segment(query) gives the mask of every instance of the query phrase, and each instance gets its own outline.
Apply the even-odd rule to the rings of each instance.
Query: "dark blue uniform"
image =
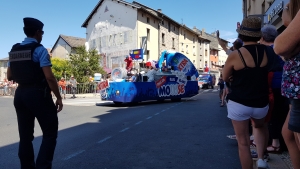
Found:
[[[33,38],[27,38],[21,43],[15,44],[12,48],[9,54],[9,65],[12,76],[12,80],[16,81],[19,85],[15,93],[14,104],[17,114],[19,134],[20,138],[19,150],[18,154],[20,159],[22,169],[50,169],[52,166],[52,162],[55,149],[58,129],[58,123],[57,110],[50,93],[50,89],[44,74],[42,67],[51,66],[50,58],[46,49]],[[34,138],[34,126],[35,118],[37,118],[43,133],[43,138],[39,153],[35,162],[32,142]],[[43,27],[43,23],[36,19],[32,18],[24,18],[24,33],[26,29],[30,31],[42,31]]]

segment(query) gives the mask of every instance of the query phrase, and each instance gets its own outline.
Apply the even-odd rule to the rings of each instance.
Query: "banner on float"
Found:
[[[143,49],[133,49],[135,50],[131,50],[130,55],[132,59],[137,60],[143,59]]]

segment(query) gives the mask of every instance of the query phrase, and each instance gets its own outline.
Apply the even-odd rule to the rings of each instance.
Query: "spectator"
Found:
[[[286,119],[287,114],[289,110],[289,106],[287,98],[283,97],[281,93],[282,69],[281,71],[271,72],[269,72],[269,75],[272,76],[270,80],[271,81],[270,85],[271,99],[269,94],[269,100],[273,100],[273,108],[268,110],[270,111],[269,131],[271,140],[272,138],[272,143],[271,145],[267,147],[267,151],[273,153],[280,152],[280,144],[279,139],[282,137],[281,132],[282,127],[284,123],[284,119]],[[273,47],[275,39],[278,35],[276,27],[272,25],[265,25],[262,29],[262,36],[259,43],[269,46]],[[282,68],[284,64],[284,62],[278,55],[273,56],[277,58],[281,61],[280,62]]]
[[[3,83],[4,91],[4,95],[8,95],[8,86],[9,84],[6,78],[5,78]]]
[[[222,75],[221,73],[218,84],[219,88],[219,92],[220,102],[223,103],[223,96],[224,84],[224,80],[222,79]],[[223,105],[224,104],[219,105],[222,107]]]
[[[243,41],[240,39],[239,38],[237,39],[233,42],[233,46],[232,47],[228,49],[226,43],[221,40],[219,36],[220,36],[219,31],[217,31],[217,37],[219,44],[226,53],[228,55],[230,55],[231,52],[240,48],[243,46]]]
[[[283,24],[287,27],[276,39],[274,45],[274,49],[277,54],[281,56],[286,60],[283,71],[281,91],[283,96],[289,98],[290,104],[290,112],[289,112],[283,127],[282,132],[285,142],[289,151],[292,163],[294,168],[300,168],[300,147],[299,143],[300,137],[300,103],[299,99],[300,94],[299,87],[300,67],[298,66],[300,63],[300,46],[299,48],[300,39],[298,35],[300,34],[299,25],[300,27],[300,2],[297,0],[291,0],[284,8],[282,12],[282,18]]]
[[[63,98],[66,99],[65,94],[66,96],[66,82],[64,78],[62,76],[61,79],[58,83],[58,84],[60,88],[61,95],[63,95]]]
[[[75,95],[77,87],[77,83],[78,84],[76,80],[72,74],[70,81],[69,79],[69,82],[71,86],[71,91],[73,96],[70,98],[75,98],[73,99],[77,98]]]
[[[264,119],[267,114],[269,108],[268,103],[268,60],[265,54],[265,46],[257,44],[257,42],[261,37],[261,20],[257,17],[248,17],[243,20],[239,29],[237,29],[238,37],[244,42],[243,47],[238,50],[233,51],[229,56],[223,68],[223,80],[229,82],[230,77],[233,76],[233,80],[231,82],[231,92],[227,95],[228,102],[227,106],[228,110],[228,116],[232,121],[238,143],[239,155],[241,163],[243,169],[252,169],[253,163],[250,150],[249,122],[250,118],[253,122],[255,128],[254,137],[256,140],[256,144],[258,157],[257,166],[259,168],[268,168],[268,164],[263,159],[265,147],[265,139],[266,141],[264,130]]]

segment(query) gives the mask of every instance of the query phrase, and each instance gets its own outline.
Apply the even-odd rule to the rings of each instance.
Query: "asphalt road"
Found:
[[[220,107],[217,91],[209,90],[211,91],[203,91],[198,95],[192,98],[183,100],[182,102],[174,102],[166,101],[165,103],[149,102],[145,102],[134,106],[128,105],[116,106],[110,103],[102,103],[97,105],[91,104],[84,106],[73,104],[66,104],[63,110],[59,115],[59,134],[53,164],[53,169],[167,169],[236,169],[240,168],[236,141],[228,139],[226,135],[233,134],[233,130],[230,120],[227,118],[226,107]],[[20,168],[18,156],[18,135],[16,115],[12,103],[13,99],[0,97],[0,169],[15,169]],[[40,127],[36,121],[34,146],[36,155],[42,138]],[[72,102],[68,100],[65,102]]]

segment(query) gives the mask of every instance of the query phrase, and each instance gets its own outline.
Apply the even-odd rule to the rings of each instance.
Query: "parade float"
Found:
[[[98,87],[101,90],[105,92],[106,100],[112,101],[116,104],[129,103],[136,103],[144,101],[153,100],[162,101],[166,99],[170,99],[173,101],[179,101],[183,98],[191,97],[197,95],[199,90],[197,79],[199,75],[197,70],[193,64],[186,56],[181,53],[172,51],[164,51],[160,57],[159,61],[147,61],[145,65],[152,70],[146,70],[140,67],[137,76],[137,81],[133,82],[126,81],[127,75],[126,69],[122,68],[117,68],[113,69],[111,73],[112,81],[107,80],[100,83]]]

